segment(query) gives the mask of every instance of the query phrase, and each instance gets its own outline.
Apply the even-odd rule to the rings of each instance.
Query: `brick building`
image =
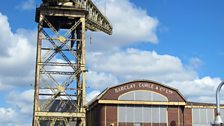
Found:
[[[87,117],[87,125],[90,126],[210,126],[210,123],[214,121],[215,113],[215,105],[206,103],[195,103],[187,101],[181,94],[178,90],[156,82],[150,81],[140,80],[142,81],[135,81],[129,82],[116,86],[109,88],[105,90],[88,104]],[[221,115],[223,115],[224,111],[221,109]]]

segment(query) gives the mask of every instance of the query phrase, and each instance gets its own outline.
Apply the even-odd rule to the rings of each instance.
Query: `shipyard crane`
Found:
[[[38,23],[40,14],[39,11],[41,9],[48,9],[52,8],[57,9],[75,9],[78,11],[86,11],[86,28],[92,31],[101,31],[106,33],[110,35],[112,34],[112,26],[108,20],[101,12],[92,1],[93,0],[42,0],[43,3],[42,3],[41,7],[37,9],[37,16],[36,20]],[[56,25],[59,26],[59,24]]]
[[[33,120],[33,126],[86,126],[86,100],[85,102],[86,94],[86,59],[85,61],[86,49],[85,37],[86,30],[96,31],[100,31],[110,35],[112,34],[112,25],[91,0],[42,0],[41,5],[36,10],[36,15],[35,20],[38,24],[37,47],[36,61],[35,84]]]

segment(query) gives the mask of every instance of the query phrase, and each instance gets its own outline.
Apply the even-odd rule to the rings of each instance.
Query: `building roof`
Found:
[[[88,102],[87,106],[89,106],[96,102],[98,100],[102,99],[105,94],[109,92],[107,91],[109,91],[118,87],[120,87],[124,85],[136,83],[141,82],[143,82],[155,84],[160,86],[163,87],[167,88],[177,93],[184,101],[185,102],[187,102],[183,95],[179,92],[179,90],[163,84],[150,80],[133,80],[135,81],[124,82],[126,83],[118,84],[118,85],[107,88],[97,96],[90,101]]]

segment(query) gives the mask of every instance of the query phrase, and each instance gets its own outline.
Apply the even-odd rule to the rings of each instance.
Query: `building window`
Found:
[[[198,108],[193,108],[192,111],[192,120],[193,126],[210,126],[211,124],[214,120],[214,109]]]
[[[163,106],[152,106],[134,105],[119,105],[118,110],[118,122],[127,124],[131,123],[137,126],[143,123],[145,124],[158,123],[162,123],[166,124],[167,122],[167,107]],[[154,102],[166,101],[167,103],[168,99],[164,96],[159,94],[151,91],[138,90],[136,91],[132,91],[124,94],[119,97],[118,100],[138,101],[156,101]]]
[[[137,101],[168,101],[168,99],[164,96],[160,94],[150,91],[139,90],[137,91],[132,91],[120,96],[118,100],[122,100]]]
[[[224,109],[220,109],[220,114],[223,121],[224,119]]]
[[[121,123],[133,123],[137,125],[143,123],[167,123],[167,107],[161,106],[147,106],[139,105],[141,106],[133,105],[120,105],[118,108],[118,122]]]

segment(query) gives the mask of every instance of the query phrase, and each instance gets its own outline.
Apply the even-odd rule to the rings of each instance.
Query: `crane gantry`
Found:
[[[99,10],[91,0],[42,0],[42,4],[36,9],[36,18],[35,20],[38,24],[37,50],[36,59],[35,86],[33,120],[33,126],[86,126],[86,107],[85,109],[86,101],[85,102],[86,95],[86,62],[85,58],[86,52],[85,34],[87,29],[93,31],[101,31],[110,35],[112,34],[112,27],[107,19]]]

